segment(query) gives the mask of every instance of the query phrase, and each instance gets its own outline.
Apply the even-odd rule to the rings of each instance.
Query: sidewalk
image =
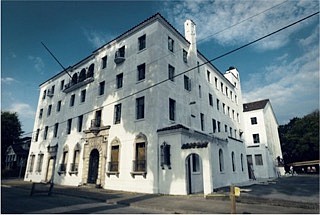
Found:
[[[112,204],[123,205],[140,208],[146,208],[158,210],[168,213],[230,213],[230,201],[228,197],[212,197],[206,198],[202,195],[176,196],[170,195],[148,194],[134,193],[101,189],[86,187],[75,187],[55,185],[53,191],[53,195],[60,195],[73,196],[91,199]],[[285,199],[265,199],[249,194],[240,196],[237,200],[237,213],[267,213],[289,213],[319,213],[319,204],[314,202],[310,203],[303,202],[289,201]],[[11,186],[27,190],[31,190],[32,183],[19,180],[2,180],[2,186]]]

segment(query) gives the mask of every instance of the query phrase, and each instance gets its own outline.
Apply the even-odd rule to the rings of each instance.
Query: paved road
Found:
[[[10,213],[19,214],[23,213],[46,214],[57,213],[61,214],[64,213],[81,214],[85,213],[108,214],[147,214],[159,214],[164,212],[162,211],[145,208],[136,208],[128,206],[107,204],[106,202],[89,199],[81,197],[70,196],[55,194],[51,196],[44,194],[37,194],[33,196],[30,196],[30,190],[21,189],[5,185],[2,185],[1,213]]]

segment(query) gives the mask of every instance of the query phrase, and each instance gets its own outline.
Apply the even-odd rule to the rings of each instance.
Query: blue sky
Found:
[[[315,12],[319,11],[319,0],[284,0],[254,1],[223,0],[219,1],[139,1],[37,1],[33,2],[1,1],[1,109],[18,112],[25,134],[33,131],[33,125],[39,94],[39,85],[61,71],[60,67],[42,46],[41,42],[45,43],[65,67],[73,65],[90,54],[97,48],[158,12],[162,14],[174,27],[184,34],[183,25],[185,19],[191,19],[196,23],[197,33],[197,47],[208,59],[212,59],[226,52],[250,42]],[[244,100],[248,102],[266,98],[270,99],[279,124],[285,124],[292,118],[296,116],[300,117],[319,108],[319,14],[294,26],[244,49],[213,62],[222,73],[230,66],[234,66],[239,69]]]

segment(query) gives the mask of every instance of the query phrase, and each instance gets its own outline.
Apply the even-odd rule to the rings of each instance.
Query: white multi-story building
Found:
[[[247,146],[247,159],[249,171],[249,178],[253,179],[256,178],[272,178],[277,177],[284,174],[284,168],[282,164],[282,152],[279,137],[278,128],[278,124],[271,105],[269,99],[264,100],[258,101],[243,104],[244,118],[245,131],[244,136],[245,142]]]
[[[243,141],[242,100],[239,72],[232,66],[223,74],[215,67],[197,50],[195,24],[190,20],[185,21],[185,37],[181,34],[158,13],[93,52],[91,55],[41,84],[37,112],[34,128],[35,132],[30,149],[28,168],[25,179],[29,181],[52,181],[57,184],[74,185],[95,184],[107,189],[137,192],[171,194],[210,193],[216,188],[248,180],[248,169],[246,160],[246,148]]]

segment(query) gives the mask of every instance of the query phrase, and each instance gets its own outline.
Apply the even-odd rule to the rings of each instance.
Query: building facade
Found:
[[[258,178],[271,178],[278,177],[284,174],[283,158],[282,153],[279,136],[278,129],[278,124],[275,116],[269,99],[262,100],[243,104],[244,116],[245,132],[244,136],[247,147],[247,160],[248,164],[249,176],[251,179]]]
[[[239,72],[232,66],[223,74],[215,67],[196,49],[196,25],[190,20],[185,21],[185,37],[181,34],[158,13],[93,52],[90,56],[56,75],[40,85],[40,93],[34,129],[35,133],[32,142],[29,156],[28,169],[25,180],[32,181],[52,181],[58,184],[77,186],[87,184],[95,184],[107,189],[149,193],[179,194],[200,193],[212,193],[213,189],[248,180],[246,149],[243,139],[244,124],[242,118],[242,98]]]

